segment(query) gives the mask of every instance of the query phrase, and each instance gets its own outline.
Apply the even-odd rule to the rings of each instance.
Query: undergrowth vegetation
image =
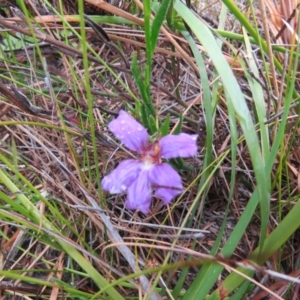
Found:
[[[294,0],[247,2],[224,0],[220,2],[196,2],[173,0],[73,1],[0,1],[0,255],[0,299],[198,299],[300,299],[300,230],[300,213],[299,72],[298,4]],[[112,194],[103,189],[102,180],[127,158],[141,159],[136,153],[131,153],[112,133],[108,124],[119,116],[120,111],[126,112],[146,128],[152,143],[170,134],[197,137],[197,156],[184,155],[166,160],[181,177],[183,188],[167,206],[154,194],[148,213],[126,208],[126,186],[123,193]],[[143,201],[145,195],[136,193],[135,197]]]

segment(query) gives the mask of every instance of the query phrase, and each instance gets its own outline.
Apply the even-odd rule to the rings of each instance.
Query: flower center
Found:
[[[151,165],[156,164],[161,162],[161,156],[160,151],[159,142],[155,142],[149,145],[143,150],[141,160],[147,165]]]

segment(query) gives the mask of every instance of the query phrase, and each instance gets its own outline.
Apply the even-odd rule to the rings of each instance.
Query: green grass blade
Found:
[[[258,139],[251,115],[248,108],[244,97],[241,91],[238,83],[230,67],[221,52],[214,37],[211,32],[204,23],[200,20],[183,4],[179,1],[175,1],[174,7],[179,15],[182,17],[194,33],[206,50],[221,78],[228,96],[226,100],[232,102],[238,121],[239,121],[244,134],[250,155],[256,179],[261,212],[261,216],[264,216],[261,221],[261,233],[260,242],[262,247],[267,228],[267,218],[265,217],[269,212],[269,206],[270,192],[267,183],[265,173],[265,161],[260,149]]]
[[[15,194],[17,198],[28,211],[29,211],[32,218],[37,224],[41,224],[40,223],[42,219],[42,226],[46,229],[54,232],[59,234],[59,230],[48,220],[44,217],[41,213],[31,202],[16,186],[6,175],[0,168],[0,173],[1,183],[11,192]],[[95,283],[99,288],[103,288],[109,284],[104,277],[100,275],[94,267],[73,247],[69,244],[62,240],[57,239],[57,241],[67,254],[71,256],[86,273],[93,279]],[[125,299],[113,288],[107,290],[107,294],[116,299]],[[0,158],[4,163],[7,160],[0,154]],[[19,175],[21,179],[21,174],[19,174]]]
[[[258,31],[253,27],[249,21],[232,0],[222,0],[223,2],[228,8],[231,12],[236,18],[246,29],[259,46],[260,44],[262,48],[265,53],[267,53],[267,47],[266,43],[261,37]],[[281,65],[277,59],[274,59],[274,62],[277,69],[278,69],[281,73],[283,69]]]
[[[214,125],[214,120],[215,108],[211,98],[210,91],[210,86],[208,76],[206,70],[205,64],[201,54],[194,40],[191,36],[187,31],[181,32],[188,42],[190,46],[196,61],[198,67],[202,85],[203,91],[203,102],[205,115],[206,127],[205,149],[205,153],[203,163],[203,172],[200,181],[198,190],[201,190],[203,187],[203,196],[204,198],[209,189],[209,185],[207,185],[208,179],[211,175],[213,167],[212,162],[213,159],[212,152]],[[175,288],[172,294],[176,300],[179,294],[182,289],[182,285],[179,283],[184,283],[184,279],[187,275],[189,269],[185,269],[181,271],[181,275]],[[197,204],[191,215],[190,220],[193,220],[195,214],[197,209]],[[194,280],[194,284],[196,284]]]
[[[265,242],[262,248],[255,249],[251,255],[250,253],[249,259],[253,260],[261,265],[279,249],[280,249],[289,238],[300,226],[300,220],[299,216],[300,212],[300,200],[297,203],[288,214],[268,237]],[[288,74],[291,79],[290,84],[287,89],[287,93],[285,102],[286,108],[282,116],[280,125],[278,129],[277,135],[272,147],[266,166],[266,174],[270,174],[280,145],[285,136],[285,132],[289,109],[293,95],[298,63],[298,60],[294,61],[294,67],[293,74]],[[228,294],[241,285],[245,279],[235,273],[231,273],[224,281],[222,286]],[[245,274],[249,276],[253,275],[253,272],[246,270],[242,270]],[[211,295],[213,299],[217,299],[218,291],[216,291]]]
[[[201,270],[194,281],[197,283],[192,285],[188,290],[184,298],[185,300],[192,299],[196,299],[198,300],[205,299],[218,278],[223,268],[222,266],[213,264],[206,264]],[[250,222],[258,204],[258,194],[257,190],[255,190],[238,222],[220,253],[226,257],[228,257],[231,255],[237,246],[247,227]]]
[[[274,231],[266,239],[262,249],[258,248],[248,257],[261,265],[275,253],[290,237],[300,226],[300,217],[299,219],[300,211],[300,200],[297,203],[289,213],[282,221]],[[233,291],[242,284],[245,280],[243,277],[235,273],[233,273],[225,279],[222,284],[222,289],[228,294]],[[253,271],[237,268],[245,274],[249,276],[253,276]],[[219,299],[218,297],[219,291],[217,290],[207,299]]]

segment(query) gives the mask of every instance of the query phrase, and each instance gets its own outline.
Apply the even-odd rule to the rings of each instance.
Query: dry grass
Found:
[[[90,88],[93,99],[93,114],[95,133],[95,140],[90,131],[89,105],[80,40],[74,33],[66,39],[62,36],[65,30],[63,25],[49,18],[50,12],[36,2],[27,1],[29,7],[47,36],[40,48],[42,60],[33,48],[10,50],[2,53],[8,56],[0,62],[2,94],[0,98],[0,152],[14,163],[14,167],[46,198],[47,202],[34,197],[30,189],[15,177],[15,182],[40,210],[57,228],[61,228],[62,236],[81,250],[85,249],[84,256],[93,261],[96,268],[109,282],[133,272],[129,261],[114,248],[105,247],[116,241],[106,232],[103,222],[93,208],[89,210],[91,197],[102,208],[123,240],[146,267],[159,266],[167,256],[172,243],[177,239],[177,246],[208,255],[222,227],[224,216],[228,213],[224,236],[220,246],[224,245],[240,217],[255,187],[255,181],[248,149],[243,142],[239,144],[236,181],[233,200],[228,211],[228,198],[230,186],[231,156],[227,156],[210,180],[207,192],[200,201],[194,217],[178,237],[178,230],[198,192],[197,180],[188,190],[181,199],[169,207],[162,206],[161,202],[155,200],[148,216],[124,209],[124,196],[107,195],[100,192],[100,179],[129,154],[113,140],[106,127],[109,120],[113,119],[121,108],[134,107],[140,96],[130,68],[132,58],[135,53],[140,67],[145,65],[145,41],[143,31],[131,25],[106,24],[103,28],[111,41],[107,41],[89,27],[86,31],[86,41],[107,65],[103,65],[93,53],[89,52],[89,72]],[[184,161],[189,168],[181,171],[185,187],[189,186],[201,172],[205,147],[206,128],[202,102],[203,96],[197,68],[187,43],[182,37],[163,28],[153,59],[151,94],[158,115],[163,119],[168,115],[172,116],[170,128],[175,128],[181,113],[185,116],[182,131],[190,133],[199,133],[199,152],[196,158]],[[81,276],[79,267],[67,257],[63,251],[43,233],[42,238],[35,238],[39,231],[37,224],[32,224],[35,230],[26,229],[17,222],[4,221],[0,222],[2,235],[1,248],[6,252],[4,269],[22,269],[27,276],[51,282],[55,278],[71,284],[78,290],[93,294],[98,289],[87,277]],[[279,169],[275,164],[273,175],[275,188],[271,197],[271,212],[268,230],[271,232],[290,209],[291,199],[298,200],[300,160],[298,130],[286,135],[286,145],[291,147],[285,170]],[[35,294],[38,299],[63,299],[62,295],[54,288],[3,278],[0,289],[5,300],[11,297],[22,299],[22,294]],[[230,147],[230,132],[227,106],[223,93],[220,89],[216,114],[213,147],[214,162],[218,160]],[[257,247],[259,239],[259,214],[255,214],[231,260],[238,261],[245,259]],[[299,245],[298,232],[286,245],[281,255],[281,272],[298,276]],[[235,62],[234,71],[245,94],[249,96],[249,107],[253,106],[244,73],[225,43],[224,54],[229,62]],[[122,8],[106,3],[99,4],[99,11],[103,14],[113,14],[127,18],[133,6],[142,4],[135,0],[135,5],[124,3]],[[163,272],[159,286],[166,284],[169,290],[175,288],[181,273],[176,271]],[[220,3],[198,7],[205,21],[215,20],[219,13]],[[275,282],[266,275],[258,274],[256,279],[274,291],[284,290],[288,287],[281,281]],[[78,9],[66,0],[64,10],[67,21],[71,23],[75,31],[79,33],[78,21],[72,16]],[[24,21],[13,17],[19,22],[3,25],[4,19],[0,19],[1,28],[11,28],[11,34],[29,29]],[[199,271],[197,266],[190,268],[183,286],[187,290]],[[188,253],[174,253],[170,257],[169,262],[184,262]],[[129,297],[135,295],[136,290],[118,286],[119,293]],[[207,57],[206,65],[212,86],[214,78],[212,65]],[[16,202],[16,196],[0,184],[0,191]],[[86,1],[86,14],[94,14],[93,1]],[[267,265],[271,269],[276,269],[278,262],[274,255]],[[240,29],[230,17],[225,28]],[[74,49],[52,44],[59,38],[62,44],[69,43]],[[143,20],[133,13],[129,19],[142,24]],[[55,218],[51,207],[60,212],[64,220]],[[281,199],[288,199],[288,203],[282,202],[279,217],[277,208]],[[285,43],[290,42],[290,35],[284,34],[281,39]],[[263,299],[262,292],[251,296],[252,299]],[[23,93],[32,104],[23,101],[19,92]],[[271,106],[270,115],[282,109]],[[46,85],[44,77],[51,78],[51,87]],[[276,181],[281,170],[281,187]],[[297,299],[297,285],[291,293]],[[151,283],[156,278],[153,273],[148,279]],[[17,219],[23,215],[12,211]],[[291,117],[289,126],[293,127],[295,123]],[[51,4],[58,9],[58,5],[55,1]],[[78,270],[78,274],[65,270]],[[14,178],[13,171],[6,171]],[[36,35],[42,31],[36,27]],[[136,247],[130,243],[142,243]],[[142,247],[143,243],[153,247]],[[31,269],[43,270],[31,272]],[[3,198],[2,205],[7,205]]]

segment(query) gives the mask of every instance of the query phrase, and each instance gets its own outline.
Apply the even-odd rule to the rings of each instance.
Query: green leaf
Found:
[[[155,109],[149,95],[148,90],[148,84],[149,78],[148,80],[143,78],[143,76],[141,76],[141,72],[138,66],[137,57],[136,55],[133,55],[131,68],[132,70],[135,81],[143,101],[143,105],[147,108],[148,113],[145,115],[151,115],[155,118]],[[150,130],[149,123],[150,122],[147,122],[148,126],[147,126]]]
[[[168,11],[171,1],[169,0],[163,0],[155,17],[152,24],[151,29],[151,38],[150,49],[151,56],[152,56],[155,50],[157,41],[160,31],[160,29],[164,21]]]
[[[179,122],[173,131],[173,135],[174,133],[175,135],[180,133],[182,130],[183,116],[181,113],[179,117]]]
[[[148,112],[149,124],[151,133],[155,133],[157,132],[156,119],[149,113],[151,112]]]
[[[170,121],[170,116],[169,113],[160,127],[160,134],[162,137],[167,135],[169,133]]]
[[[147,112],[146,108],[143,104],[140,108],[141,117],[142,121],[142,123],[146,128],[150,130],[150,128],[149,115]]]

